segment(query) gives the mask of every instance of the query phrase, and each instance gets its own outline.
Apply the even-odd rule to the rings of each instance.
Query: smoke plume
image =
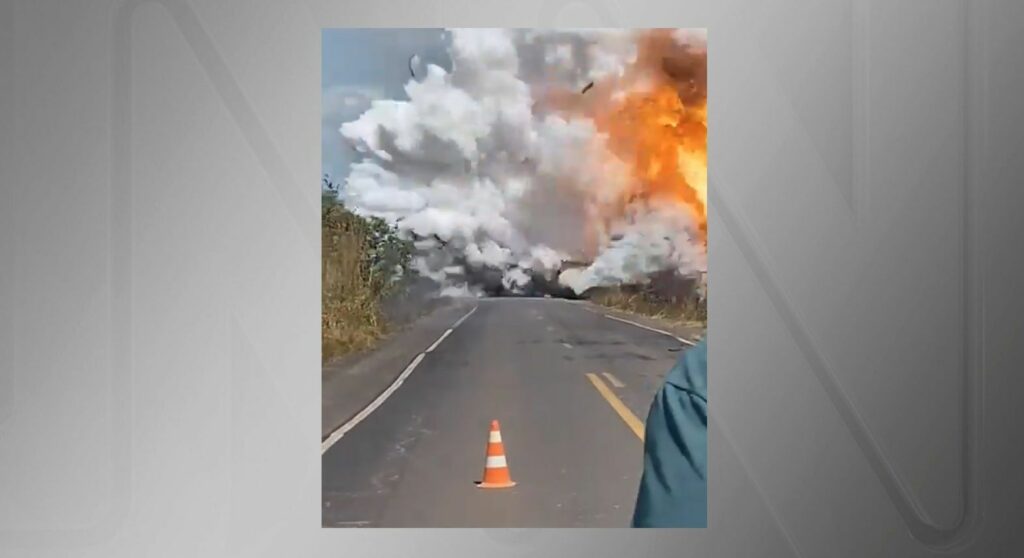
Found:
[[[415,242],[414,269],[438,282],[446,294],[477,294],[488,284],[519,293],[538,280],[557,281],[579,293],[593,286],[641,282],[654,271],[675,270],[684,275],[703,271],[706,265],[706,41],[703,32],[691,30],[618,31],[602,30],[556,31],[457,29],[449,31],[452,72],[414,60],[417,69],[405,87],[408,100],[377,100],[356,120],[341,125],[340,133],[363,157],[353,165],[340,194],[344,203],[358,213],[383,218]]]

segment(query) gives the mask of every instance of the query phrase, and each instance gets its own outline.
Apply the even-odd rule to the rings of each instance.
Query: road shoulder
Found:
[[[635,322],[646,327],[664,331],[692,342],[698,341],[706,335],[706,326],[698,325],[683,325],[652,317],[605,306],[589,301],[581,301],[589,311],[616,317],[620,319]]]
[[[419,354],[424,351],[475,304],[474,300],[453,299],[450,304],[438,307],[385,338],[374,348],[368,351],[347,355],[323,365],[322,370],[322,439],[357,414],[393,383],[411,361]]]

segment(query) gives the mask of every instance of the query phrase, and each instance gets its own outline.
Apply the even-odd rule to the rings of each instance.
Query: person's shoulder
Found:
[[[684,350],[676,364],[670,371],[666,378],[666,385],[691,392],[706,398],[707,380],[707,345],[705,336],[697,345]]]

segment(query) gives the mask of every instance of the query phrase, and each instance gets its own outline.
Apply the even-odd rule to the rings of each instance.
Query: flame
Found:
[[[599,131],[606,135],[606,144],[613,153],[629,166],[634,179],[629,190],[624,193],[620,208],[641,200],[650,203],[672,203],[689,212],[695,223],[701,241],[706,243],[707,162],[706,150],[706,103],[696,106],[688,106],[684,104],[675,86],[662,82],[649,91],[639,91],[624,95],[605,110],[595,114],[595,122]]]
[[[640,37],[636,61],[625,73],[595,84],[596,94],[588,110],[610,151],[629,167],[633,180],[617,205],[618,212],[638,201],[654,204],[674,204],[689,213],[695,225],[695,235],[706,249],[707,215],[707,117],[706,50],[677,43],[669,30],[653,30]]]
[[[602,170],[615,175],[613,188],[593,188],[584,233],[587,254],[592,255],[608,243],[609,233],[640,204],[658,208],[675,207],[689,216],[693,224],[691,239],[707,250],[708,244],[708,53],[706,44],[693,43],[683,44],[676,40],[673,30],[648,30],[637,35],[637,58],[623,73],[610,75],[587,86],[584,90],[542,90],[537,93],[544,108],[569,117],[582,116],[592,120],[598,132],[593,153],[610,155],[625,167],[629,185],[620,188],[620,170],[616,164]],[[614,191],[611,201],[605,196],[608,190]]]
[[[679,43],[672,30],[656,29],[641,32],[636,38],[637,54],[635,61],[619,74],[613,74],[587,85],[584,90],[542,91],[542,106],[571,117],[578,115],[592,119],[598,132],[593,153],[609,154],[624,166],[629,179],[626,188],[619,188],[618,167],[613,165],[616,176],[615,199],[607,200],[604,188],[598,188],[588,208],[588,219],[584,233],[588,252],[592,254],[602,245],[607,244],[610,231],[639,204],[663,208],[670,205],[687,214],[693,224],[691,238],[707,250],[707,59],[706,44]]]

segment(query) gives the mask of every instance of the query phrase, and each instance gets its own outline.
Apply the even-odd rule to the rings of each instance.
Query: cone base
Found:
[[[510,481],[506,482],[475,482],[477,488],[508,488],[516,486],[516,481]]]

